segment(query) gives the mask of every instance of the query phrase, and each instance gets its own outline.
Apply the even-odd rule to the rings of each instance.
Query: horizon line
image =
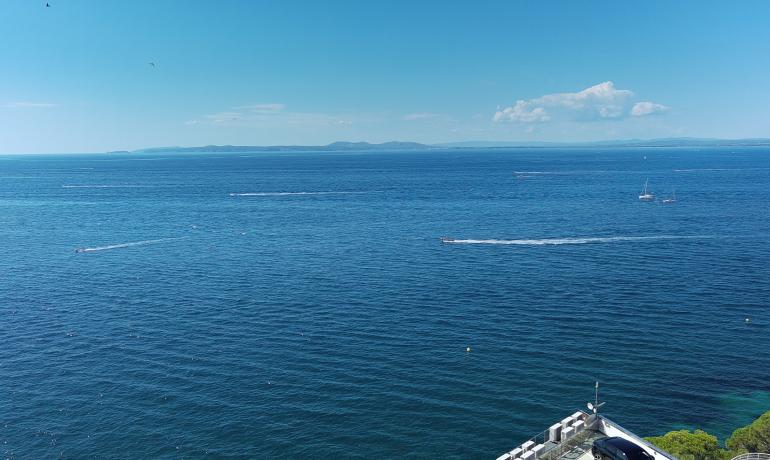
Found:
[[[609,147],[619,148],[626,147],[679,147],[714,146],[757,147],[770,146],[770,138],[762,137],[725,138],[668,137],[666,138],[648,138],[616,139],[581,141],[541,141],[501,140],[472,140],[426,143],[414,141],[404,141],[394,140],[381,142],[357,141],[335,141],[325,144],[266,144],[260,145],[216,144],[177,146],[144,147],[130,150],[126,149],[90,151],[50,152],[16,152],[0,153],[3,156],[36,155],[82,155],[171,152],[175,151],[193,150],[204,153],[206,149],[258,149],[269,152],[271,149],[343,151],[356,151],[358,146],[363,150],[418,150],[423,148],[436,150],[462,148],[542,148]],[[388,148],[389,146],[397,147],[397,143],[410,148]]]

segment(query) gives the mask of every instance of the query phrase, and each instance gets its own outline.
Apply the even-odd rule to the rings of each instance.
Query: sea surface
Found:
[[[494,458],[594,400],[594,381],[600,381],[605,415],[641,435],[657,435],[675,428],[704,428],[723,438],[770,407],[770,148],[717,149],[510,149],[401,152],[77,155],[0,157],[0,454],[10,458]],[[658,202],[644,203],[637,198],[647,177]],[[676,204],[659,202],[675,192]],[[457,241],[442,245],[442,235]]]

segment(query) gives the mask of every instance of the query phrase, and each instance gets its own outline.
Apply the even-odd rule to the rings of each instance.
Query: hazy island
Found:
[[[402,142],[394,141],[382,143],[354,142],[344,142],[340,141],[325,145],[315,146],[287,145],[261,146],[215,145],[187,147],[158,147],[135,150],[131,153],[191,152],[237,152],[241,153],[254,152],[299,151],[357,151],[380,150],[384,151],[407,150],[421,150],[433,148],[432,146],[414,142]]]
[[[263,146],[241,145],[214,145],[183,147],[178,146],[145,148],[131,151],[125,150],[106,152],[113,154],[138,153],[165,153],[176,152],[187,153],[196,152],[219,153],[235,153],[297,151],[329,152],[350,151],[405,151],[447,149],[475,149],[548,148],[631,148],[726,147],[747,147],[770,146],[770,139],[763,138],[739,139],[676,138],[662,138],[658,139],[640,139],[582,142],[537,142],[515,141],[469,141],[433,144],[426,144],[415,142],[393,141],[379,143],[338,141],[325,145],[281,145]]]

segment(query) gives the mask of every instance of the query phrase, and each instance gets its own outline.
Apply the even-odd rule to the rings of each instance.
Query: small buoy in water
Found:
[[[466,349],[466,352],[470,353],[471,352],[471,348],[469,345]]]
[[[751,319],[747,317],[745,320],[745,321],[747,324],[751,322]]]

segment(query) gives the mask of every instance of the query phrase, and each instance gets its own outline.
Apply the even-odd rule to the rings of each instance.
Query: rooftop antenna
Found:
[[[599,408],[605,404],[605,402],[599,402],[599,383],[600,382],[596,381],[595,386],[595,401],[594,403],[588,402],[587,404],[587,408],[593,412],[593,414],[597,414]]]

